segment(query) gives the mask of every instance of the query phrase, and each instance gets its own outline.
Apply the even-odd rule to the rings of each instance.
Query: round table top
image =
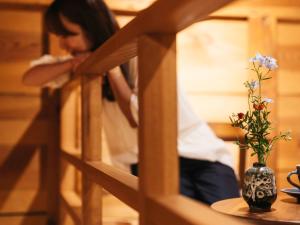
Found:
[[[300,203],[297,204],[297,199],[287,196],[283,194],[279,194],[274,204],[273,204],[270,212],[256,213],[250,212],[247,203],[241,198],[235,198],[219,201],[215,203],[211,206],[215,211],[226,214],[239,217],[247,218],[247,219],[271,222],[275,224],[276,222],[280,223],[291,224],[300,224]]]

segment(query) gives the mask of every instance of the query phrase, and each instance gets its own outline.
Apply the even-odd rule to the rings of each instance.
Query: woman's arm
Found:
[[[131,97],[133,93],[125,79],[119,67],[116,67],[108,72],[108,77],[111,87],[116,98],[121,109],[121,110],[127,119],[129,123],[132,127],[137,127],[137,124],[133,117],[132,112],[131,114],[130,103]]]
[[[63,61],[57,62],[57,61],[39,64],[31,68],[27,71],[25,73],[23,76],[23,82],[25,85],[40,86],[41,86],[57,78],[61,75],[68,74],[74,71],[78,66],[80,64],[88,57],[90,53],[86,52],[72,58]]]
[[[25,73],[23,76],[23,84],[33,86],[41,86],[53,80],[61,75],[71,72],[73,67],[72,59],[70,59],[63,62],[60,62],[45,64],[38,65],[31,68],[27,71]]]

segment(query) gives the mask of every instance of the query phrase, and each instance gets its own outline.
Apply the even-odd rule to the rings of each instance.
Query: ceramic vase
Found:
[[[254,162],[253,166],[246,171],[245,174],[242,191],[242,196],[249,206],[251,212],[266,212],[271,210],[271,206],[275,201],[277,197],[277,192],[274,173],[271,169],[265,166],[265,164],[255,163]]]

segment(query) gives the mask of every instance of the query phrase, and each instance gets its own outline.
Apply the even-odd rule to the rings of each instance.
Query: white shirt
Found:
[[[222,140],[215,136],[215,135],[208,125],[195,114],[186,97],[179,87],[178,90],[178,138],[177,143],[179,156],[187,158],[212,161],[213,162],[217,161],[233,168],[233,160],[232,155]],[[106,135],[108,145],[112,161],[116,166],[127,169],[130,164],[137,163],[138,158],[137,129],[132,128],[118,106],[117,102],[111,102],[103,98],[103,110],[102,114],[103,122],[103,128]],[[138,124],[138,99],[135,93],[131,95],[130,106],[132,114]],[[56,88],[60,86],[68,80],[70,76],[64,75],[57,79],[48,83],[46,86],[50,86]],[[33,62],[32,65],[44,63],[56,62],[61,59],[56,59],[45,55],[43,60],[38,60]],[[133,73],[137,73],[135,69],[133,69]]]
[[[217,161],[226,165],[233,167],[233,159],[232,155],[224,142],[215,135],[206,122],[202,121],[194,112],[186,97],[179,87],[178,90],[178,137],[177,142],[178,150],[178,154],[182,157],[193,159],[206,160],[214,162]],[[138,124],[138,101],[137,97],[134,93],[131,97],[131,108],[132,114]]]

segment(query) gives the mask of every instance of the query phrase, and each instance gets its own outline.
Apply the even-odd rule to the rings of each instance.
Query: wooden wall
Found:
[[[179,57],[178,68],[180,80],[198,114],[208,122],[230,122],[228,117],[234,112],[243,112],[247,107],[247,95],[243,83],[251,77],[247,69],[248,63],[248,58],[258,52],[271,55],[278,59],[279,67],[272,80],[266,83],[264,87],[268,95],[276,99],[272,108],[273,126],[279,131],[291,129],[293,140],[289,142],[281,141],[272,153],[273,157],[269,161],[269,165],[275,170],[278,180],[278,188],[290,187],[285,178],[288,172],[295,169],[295,165],[300,163],[299,134],[300,127],[299,118],[299,97],[300,47],[300,19],[287,19],[288,13],[283,20],[270,12],[266,13],[262,3],[259,8],[252,11],[253,17],[245,13],[244,16],[221,17],[193,25],[178,35],[178,45]],[[291,7],[285,7],[287,11],[291,10],[300,13],[300,7],[298,5]],[[248,155],[247,164],[248,168],[254,160]],[[234,154],[237,159],[237,148],[231,146]],[[276,2],[282,7],[283,2]],[[273,9],[279,12],[278,7]],[[230,12],[235,13],[233,8]]]
[[[48,180],[56,176],[48,176],[55,168],[55,151],[48,151],[57,148],[56,143],[58,137],[54,135],[55,125],[55,103],[49,91],[23,86],[20,78],[31,60],[37,58],[47,50],[47,41],[43,32],[42,21],[42,12],[44,8],[52,0],[0,0],[0,130],[0,225],[13,224],[31,225],[38,224],[46,224],[47,215],[55,215],[56,211],[49,199],[55,199],[48,190],[56,187]],[[179,54],[178,65],[179,79],[187,93],[197,113],[203,118],[210,122],[229,122],[228,117],[231,113],[240,111],[246,107],[246,93],[242,83],[250,76],[246,70],[248,57],[252,54],[249,47],[251,34],[250,23],[247,16],[241,17],[241,12],[247,15],[247,7],[238,3],[239,11],[228,10],[223,17],[193,25],[178,35],[178,48]],[[292,170],[299,161],[300,157],[299,141],[300,127],[299,121],[300,109],[298,102],[300,101],[298,88],[300,64],[300,20],[285,20],[276,20],[275,38],[276,55],[279,60],[280,69],[277,75],[277,98],[275,102],[277,106],[277,115],[276,124],[280,130],[291,129],[293,133],[293,140],[288,143],[281,142],[278,146],[274,165],[279,178],[279,188],[289,186],[285,180],[288,171]],[[259,14],[263,11],[263,16],[272,16],[273,11],[282,16],[285,11],[293,15],[299,12],[299,2],[290,0],[257,1],[258,6],[254,14]],[[116,9],[137,11],[148,6],[153,0],[107,0],[110,6]],[[270,11],[265,8],[262,2],[273,4]],[[125,24],[131,17],[120,17],[121,23]],[[58,51],[54,41],[50,47],[51,52]],[[229,11],[233,17],[228,16]],[[53,206],[48,207],[49,202]]]
[[[278,23],[278,46],[277,44],[278,52],[278,56],[281,67],[280,68],[278,76],[278,85],[279,97],[278,102],[279,106],[278,111],[278,121],[280,129],[284,129],[288,128],[291,129],[293,140],[287,143],[283,142],[279,143],[278,162],[280,180],[282,183],[282,187],[290,186],[287,182],[285,178],[288,172],[295,169],[295,165],[300,163],[300,148],[299,144],[300,130],[300,90],[299,86],[300,80],[300,21],[297,23],[291,23],[283,21]]]
[[[277,131],[292,129],[293,140],[289,142],[280,142],[272,154],[269,164],[276,172],[278,179],[278,188],[290,186],[286,181],[287,172],[294,169],[295,165],[300,163],[300,151],[298,141],[300,124],[298,122],[298,101],[300,101],[298,88],[300,57],[299,39],[300,35],[300,3],[296,0],[239,0],[212,15],[214,19],[196,24],[188,28],[177,36],[178,62],[178,77],[181,84],[198,115],[209,122],[229,123],[228,117],[233,112],[244,111],[247,107],[247,97],[243,82],[250,78],[250,74],[247,68],[249,58],[259,51],[263,54],[269,54],[278,59],[279,68],[271,82],[266,85],[266,92],[270,97],[276,98],[272,111],[272,119]],[[150,4],[153,0],[139,1],[139,4],[132,4],[132,0],[123,1],[111,0],[107,2],[116,9],[138,10]],[[235,158],[236,172],[238,171],[238,150],[235,145],[229,145]],[[255,160],[248,155],[247,167]],[[125,24],[129,17],[122,17],[121,23]]]
[[[57,142],[56,137],[53,133],[54,108],[50,107],[52,99],[49,91],[24,86],[21,82],[22,73],[28,68],[30,61],[39,57],[45,51],[44,36],[42,24],[42,13],[43,7],[39,4],[43,1],[0,1],[0,44],[1,48],[0,55],[0,130],[0,222],[1,225],[9,225],[21,224],[23,225],[46,224],[47,220],[47,211],[51,214],[55,213],[55,209],[47,206],[50,198],[54,199],[53,196],[49,196],[49,188],[52,188],[47,174],[50,170],[55,171],[55,165],[47,169],[49,165],[49,160],[53,160],[52,148]]]

